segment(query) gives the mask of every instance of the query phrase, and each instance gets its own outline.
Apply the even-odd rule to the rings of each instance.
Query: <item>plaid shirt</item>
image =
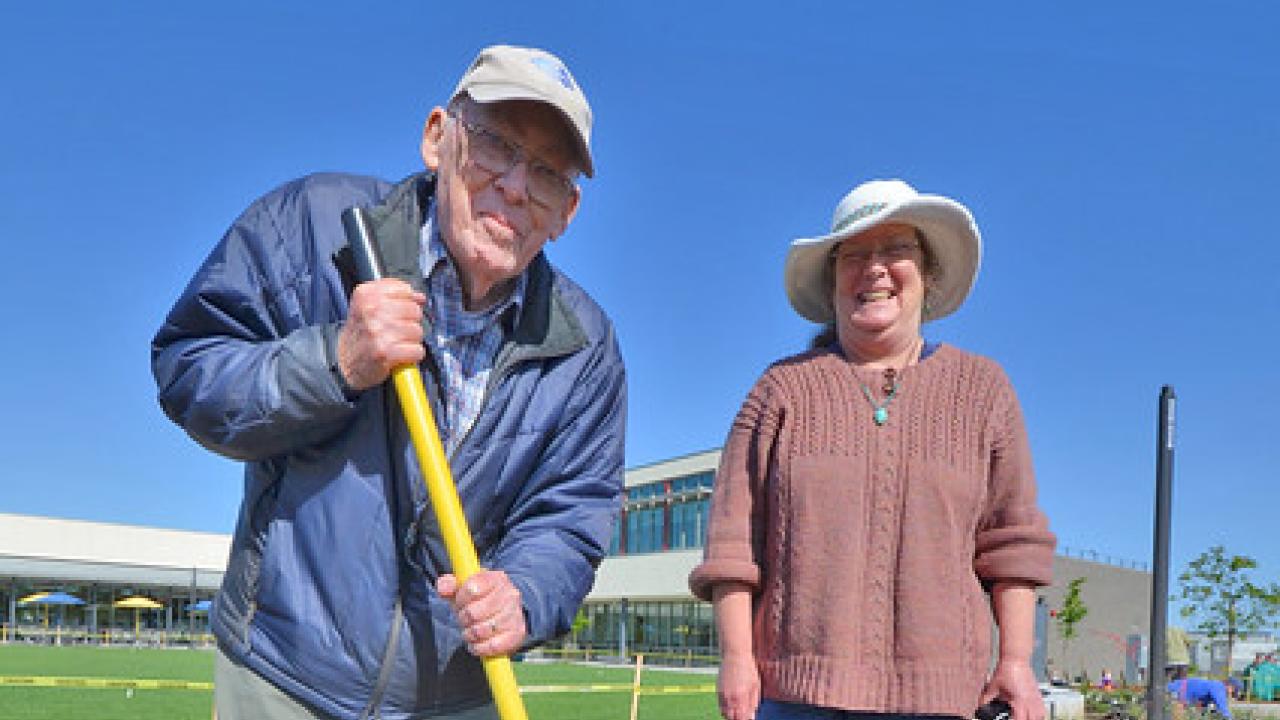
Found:
[[[488,381],[498,351],[508,329],[513,326],[523,300],[526,282],[525,275],[521,273],[511,294],[507,299],[484,311],[470,312],[463,307],[463,293],[454,262],[448,253],[439,232],[434,203],[432,203],[421,231],[420,261],[427,288],[427,312],[432,330],[426,340],[442,372],[444,418],[438,418],[442,442],[448,455],[452,455],[479,415]]]

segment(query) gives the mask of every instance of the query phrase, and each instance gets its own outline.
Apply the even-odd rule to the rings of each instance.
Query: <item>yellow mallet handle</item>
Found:
[[[476,552],[444,452],[419,370],[413,366],[403,366],[393,371],[393,380],[435,514],[459,587],[480,569]],[[504,656],[481,658],[499,715],[502,720],[528,720],[509,657]]]
[[[420,372],[416,366],[408,365],[393,369],[392,379],[424,478],[425,483],[459,587],[479,570],[478,559],[427,397]],[[351,208],[342,213],[344,229],[356,263],[358,278],[362,281],[381,279],[383,270],[369,217],[363,208]],[[509,657],[499,656],[481,658],[499,716],[503,720],[528,720]]]

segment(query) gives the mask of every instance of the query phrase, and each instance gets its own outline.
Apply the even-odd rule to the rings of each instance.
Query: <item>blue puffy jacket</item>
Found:
[[[423,289],[418,262],[420,226],[435,185],[432,174],[417,175],[395,186],[371,178],[326,174],[294,181],[258,200],[238,219],[195,276],[152,341],[152,364],[164,412],[203,446],[245,463],[244,493],[223,585],[214,605],[211,625],[224,651],[288,693],[336,718],[410,718],[460,710],[491,701],[481,663],[466,650],[453,610],[434,590],[434,580],[451,569],[394,395],[387,387],[368,390],[349,401],[335,373],[337,335],[347,311],[346,245],[339,213],[352,206],[370,207],[387,273]],[[497,356],[482,411],[450,462],[482,566],[505,571],[521,592],[532,644],[567,631],[604,555],[620,505],[623,481],[624,371],[611,323],[584,291],[551,267],[541,253],[530,265],[522,314]],[[439,414],[438,377],[429,353],[423,368],[432,405]]]

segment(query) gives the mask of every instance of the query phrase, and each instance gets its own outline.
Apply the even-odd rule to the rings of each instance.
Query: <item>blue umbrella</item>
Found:
[[[64,592],[58,591],[59,592],[38,593],[22,598],[18,604],[74,605],[82,605],[86,603],[79,598]]]
[[[79,598],[64,592],[37,592],[20,599],[18,604],[27,605],[55,605],[59,606],[74,605],[85,605],[84,601]],[[57,625],[62,626],[62,611],[60,606],[57,618]],[[48,610],[46,606],[44,617],[44,626],[48,626]]]
[[[207,599],[192,603],[186,604],[186,608],[190,614],[202,613],[206,615],[206,625],[205,630],[208,631],[209,627],[209,620],[208,615],[212,606],[212,600]]]

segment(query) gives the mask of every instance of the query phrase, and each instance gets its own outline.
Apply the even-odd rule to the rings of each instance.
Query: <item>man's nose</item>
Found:
[[[497,176],[495,182],[507,201],[513,204],[523,204],[528,198],[528,161],[524,158],[519,158],[506,172]]]

